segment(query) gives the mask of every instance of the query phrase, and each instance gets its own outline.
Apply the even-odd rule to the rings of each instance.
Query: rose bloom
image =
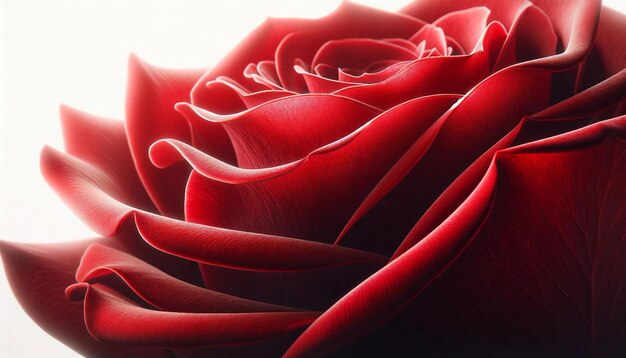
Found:
[[[130,57],[126,117],[124,122],[100,118],[68,107],[61,108],[66,153],[46,147],[41,154],[42,174],[67,205],[101,237],[66,243],[43,245],[3,242],[0,246],[9,281],[23,308],[43,329],[81,354],[100,357],[375,356],[626,356],[626,17],[592,0],[418,0],[394,14],[347,2],[321,19],[268,19],[210,71],[163,69]]]

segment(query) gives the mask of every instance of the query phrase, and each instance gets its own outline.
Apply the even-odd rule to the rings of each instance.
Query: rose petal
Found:
[[[402,46],[379,40],[364,38],[348,38],[328,41],[319,48],[312,61],[311,66],[314,67],[321,63],[334,68],[344,68],[363,69],[373,63],[385,60],[407,61],[416,59],[416,54]]]
[[[509,30],[512,25],[523,9],[533,4],[529,1],[523,0],[514,0],[504,2],[500,0],[422,0],[414,1],[399,11],[400,12],[430,23],[434,22],[447,14],[458,11],[483,6],[489,9],[491,13],[487,23],[494,21],[499,21]]]
[[[465,202],[440,226],[425,239],[353,290],[317,319],[298,339],[286,353],[286,357],[323,355],[369,332],[398,312],[416,296],[410,323],[416,327],[410,335],[420,341],[411,348],[429,352],[432,337],[444,337],[449,346],[446,355],[470,351],[503,355],[524,352],[576,355],[617,353],[626,351],[623,341],[613,338],[625,333],[626,310],[614,300],[626,294],[618,277],[623,277],[626,269],[619,253],[625,254],[623,245],[626,220],[623,197],[626,193],[626,116],[563,135],[501,152],[479,185]],[[572,187],[584,188],[578,196],[571,195]],[[431,332],[430,339],[420,335],[424,329]]]
[[[408,102],[382,114],[345,138],[312,152],[301,165],[286,174],[262,182],[234,185],[222,183],[205,178],[195,172],[191,175],[187,189],[186,208],[187,220],[214,226],[293,237],[315,241],[332,242],[338,231],[353,211],[355,206],[396,160],[459,96],[442,95],[423,98]]]
[[[318,95],[291,96],[274,100],[248,110],[230,115],[218,115],[193,106],[185,110],[186,104],[180,104],[176,107],[182,111],[192,110],[199,118],[207,121],[220,123],[227,131],[235,148],[239,166],[247,168],[259,168],[280,165],[302,158],[314,150],[350,133],[378,114],[380,110],[348,98],[330,95]]]
[[[13,291],[24,310],[43,329],[51,335],[79,353],[88,356],[110,356],[165,357],[169,356],[162,350],[157,348],[133,347],[96,341],[89,335],[84,323],[82,305],[67,300],[64,293],[65,287],[75,282],[74,273],[83,252],[87,246],[94,242],[112,241],[108,240],[89,240],[56,244],[23,244],[4,242],[0,242],[0,250],[6,273]]]
[[[511,28],[502,50],[496,62],[495,68],[498,70],[505,68],[516,63],[548,56],[555,55],[557,43],[557,37],[554,32],[552,23],[545,13],[539,7],[532,5],[524,9],[515,20]]]
[[[349,82],[352,84],[363,84],[380,82],[390,77],[409,64],[414,61],[403,61],[391,65],[380,71],[376,72],[368,73],[364,73],[357,75],[347,73],[340,69],[338,75],[338,80],[341,82]],[[423,52],[424,43],[418,47],[418,51],[421,51],[416,55],[420,59]]]
[[[150,157],[155,166],[162,168],[167,167],[182,160],[187,162],[199,173],[208,178],[226,183],[235,184],[255,182],[266,180],[281,175],[285,174],[302,164],[303,160],[300,160],[279,166],[259,169],[250,169],[233,166],[203,153],[197,149],[184,143],[175,140],[167,139],[155,142],[150,149]]]
[[[244,299],[199,287],[173,277],[139,259],[124,252],[98,244],[92,244],[86,249],[76,270],[76,281],[85,282],[113,274],[119,276],[137,295],[150,304],[162,310],[182,312],[268,312],[289,311],[293,309],[287,307],[275,305]]]
[[[341,241],[350,229],[356,232],[348,242],[350,246],[385,254],[408,233],[409,229],[452,181],[458,177],[471,163],[519,124],[524,115],[529,115],[547,107],[550,96],[547,92],[553,71],[565,71],[578,65],[590,48],[592,41],[586,32],[596,21],[594,10],[597,4],[580,3],[568,9],[578,22],[569,26],[572,42],[565,52],[513,66],[499,72],[486,79],[468,93],[462,101],[443,120],[448,123],[436,128],[437,134],[427,133],[389,172],[358,208],[336,241]],[[385,230],[386,241],[358,238],[357,233],[366,232],[377,238],[381,235],[378,229],[392,227],[394,231]],[[481,116],[484,103],[490,104],[489,117]],[[476,130],[477,118],[481,118],[481,131]],[[445,162],[447,166],[440,166],[440,162]],[[504,98],[499,94],[508,93]],[[437,136],[434,142],[431,135]],[[352,227],[359,220],[359,225]],[[565,24],[561,23],[563,32]]]
[[[409,38],[409,40],[417,45],[424,42],[426,49],[437,49],[441,55],[441,53],[447,53],[447,44],[446,37],[444,31],[440,28],[431,24],[427,24]]]
[[[129,145],[140,179],[158,209],[165,215],[176,217],[182,217],[184,184],[190,171],[183,164],[163,170],[155,168],[150,161],[148,155],[148,149],[155,140],[165,137],[178,139],[190,143],[190,132],[188,124],[174,109],[174,104],[189,99],[189,92],[201,73],[200,71],[167,70],[153,67],[139,60],[136,56],[132,55],[129,60],[129,73],[127,99],[126,127]]]
[[[217,80],[208,82],[205,86],[210,87],[217,85],[213,82],[219,82],[231,88],[233,91],[239,98],[244,105],[224,111],[214,111],[211,107],[192,100],[192,105],[220,114],[230,114],[243,111],[260,105],[266,102],[272,101],[272,100],[296,94],[296,93],[283,90],[265,90],[251,93],[244,90],[236,83],[230,79],[221,77],[219,76]]]
[[[245,67],[244,72],[244,76],[253,80],[257,83],[265,86],[267,90],[283,90],[279,82],[275,82],[275,80],[270,77],[266,77],[260,74],[256,63],[250,63]]]
[[[588,87],[601,81],[625,69],[626,67],[626,59],[623,55],[626,50],[626,39],[619,34],[626,32],[626,22],[624,14],[607,7],[602,7],[600,14],[600,19],[594,45],[590,53],[585,66],[583,76],[584,88]]]
[[[271,312],[249,313],[189,313],[153,311],[119,299],[94,286],[89,286],[86,291],[84,301],[85,323],[90,334],[100,341],[143,346],[164,346],[168,347],[191,346],[238,345],[273,338],[308,325],[318,314],[314,312]]]
[[[137,227],[143,238],[150,244],[162,251],[181,257],[204,263],[239,269],[271,271],[293,271],[315,269],[332,266],[359,264],[369,264],[378,265],[386,261],[385,257],[353,249],[303,240],[246,232],[241,232],[184,222],[148,214],[140,214],[135,217]]]
[[[87,162],[57,151],[49,147],[44,147],[41,154],[41,171],[47,182],[71,210],[92,229],[101,235],[110,237],[115,235],[128,214],[131,207],[123,203],[124,195],[124,188],[108,174]]]
[[[465,93],[491,73],[491,67],[501,48],[506,36],[504,28],[498,23],[492,23],[484,33],[483,41],[484,51],[478,51],[469,55],[445,57],[422,58],[406,66],[387,79],[379,83],[352,86],[335,92],[336,94],[356,99],[382,109],[385,109],[412,98],[439,93]]]
[[[229,78],[223,77],[219,77],[218,79],[206,82],[204,82],[204,86],[199,86],[200,79],[196,84],[190,97],[191,101],[195,105],[216,113],[225,114],[242,111],[247,107],[242,97],[241,93],[249,94],[250,92],[239,83]]]
[[[156,211],[137,174],[129,148],[123,122],[97,117],[66,106],[61,106],[60,114],[66,151],[70,154],[87,162],[102,171],[107,173],[118,189],[118,194],[123,202],[148,211]]]
[[[456,40],[461,47],[464,53],[471,53],[476,46],[487,26],[487,20],[490,15],[490,10],[486,7],[482,6],[473,8],[451,12],[436,20],[433,25],[443,30],[444,34]]]
[[[306,91],[305,81],[292,70],[296,59],[300,59],[307,63],[311,62],[316,52],[325,42],[336,39],[361,37],[362,38],[380,39],[392,37],[406,38],[417,31],[423,24],[422,22],[407,16],[371,8],[346,1],[341,3],[340,7],[329,15],[297,30],[298,31],[285,36],[276,50],[275,59],[279,78],[286,89],[298,92]]]
[[[448,217],[469,195],[479,182],[489,166],[494,154],[499,150],[506,148],[515,143],[524,143],[539,139],[548,137],[579,128],[589,123],[588,117],[618,102],[626,89],[626,70],[621,76],[615,76],[604,82],[593,87],[541,112],[525,118],[511,132],[483,154],[446,189],[428,209],[411,230],[396,250],[392,258],[395,259],[425,237]]]

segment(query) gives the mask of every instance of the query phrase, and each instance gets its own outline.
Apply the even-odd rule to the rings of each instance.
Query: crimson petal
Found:
[[[148,303],[162,310],[182,312],[209,312],[213,313],[224,312],[268,312],[289,311],[294,309],[286,307],[248,300],[199,287],[170,276],[157,268],[127,253],[99,244],[92,244],[85,251],[76,272],[76,281],[85,282],[112,274],[119,276],[136,294]]]
[[[232,185],[205,178],[195,172],[191,176],[187,187],[186,214],[189,221],[220,227],[294,237],[313,241],[332,242],[341,227],[353,211],[354,207],[407,148],[459,97],[454,95],[440,95],[417,99],[403,104],[378,116],[350,135],[315,151],[305,158],[301,165],[285,174],[262,182]]]
[[[174,110],[175,103],[182,101],[189,100],[189,93],[192,87],[202,72],[189,70],[168,70],[151,66],[141,61],[132,54],[129,60],[129,71],[126,112],[126,127],[129,145],[137,171],[148,193],[159,210],[166,215],[180,218],[183,214],[184,185],[190,170],[183,165],[162,170],[155,168],[148,157],[148,149],[155,140],[165,137],[174,138],[187,142],[191,142],[190,130],[188,124],[180,114]]]
[[[329,15],[303,27],[285,37],[277,48],[275,54],[275,60],[279,78],[286,89],[298,92],[306,92],[306,86],[303,79],[292,69],[297,59],[310,63],[317,50],[326,42],[334,39],[359,37],[377,39],[396,37],[407,38],[421,27],[424,23],[411,17],[400,14],[387,12],[346,1],[341,3],[339,8]]]
[[[213,346],[246,344],[273,338],[301,328],[309,324],[319,315],[314,312],[270,312],[248,313],[187,313],[149,310],[136,305],[128,301],[122,300],[94,286],[87,286],[84,299],[85,323],[90,334],[100,341],[130,345],[175,347],[184,346]]]
[[[400,12],[414,17],[427,22],[432,23],[445,15],[456,11],[483,6],[489,9],[491,13],[488,22],[499,21],[509,30],[523,9],[533,4],[529,1],[525,0],[513,0],[504,2],[500,0],[421,0],[415,1],[403,8]]]
[[[330,308],[303,333],[287,352],[286,357],[322,355],[366,334],[398,312],[414,298],[411,317],[412,337],[420,341],[411,348],[427,352],[439,343],[431,337],[445,337],[453,354],[456,345],[463,352],[480,352],[501,355],[524,352],[576,355],[619,355],[626,351],[623,340],[616,339],[626,332],[624,306],[614,303],[626,294],[621,284],[626,271],[624,260],[626,221],[623,198],[626,193],[626,117],[620,117],[559,136],[500,152],[481,182],[471,195],[445,222],[418,244],[365,281]],[[573,186],[579,188],[577,196],[571,195]],[[430,331],[430,342],[423,335]]]
[[[0,250],[6,273],[13,291],[21,305],[31,318],[47,332],[84,356],[104,357],[108,356],[123,357],[169,357],[163,350],[155,348],[132,347],[96,341],[89,334],[85,326],[82,305],[68,301],[64,293],[66,287],[74,283],[74,273],[79,263],[80,258],[86,247],[95,242],[111,242],[111,239],[96,239],[56,244],[23,244],[4,242],[0,242]]]
[[[119,197],[125,202],[136,207],[150,211],[156,211],[137,174],[129,148],[123,122],[98,117],[63,105],[60,111],[65,146],[67,153],[83,160],[106,173],[116,185]]]
[[[491,13],[489,9],[485,7],[477,7],[468,9],[451,12],[436,20],[433,25],[442,29],[446,36],[449,36],[458,42],[463,52],[468,53],[473,51],[487,26],[487,20]]]
[[[378,114],[380,110],[348,98],[325,94],[292,96],[277,99],[242,112],[228,115],[220,115],[184,104],[177,105],[178,110],[189,112],[190,108],[200,119],[221,124],[230,136],[235,149],[239,166],[249,168],[259,168],[284,164],[302,158],[314,150],[350,133]]]
[[[252,270],[273,271],[293,271],[315,269],[333,266],[364,264],[380,265],[388,259],[382,256],[353,249],[320,243],[283,237],[236,231],[178,221],[153,215],[136,215],[136,225],[144,240],[160,250],[196,261],[226,267]]]
[[[500,51],[506,37],[506,33],[503,27],[497,23],[492,23],[483,34],[482,44],[483,48],[469,55],[422,58],[407,65],[382,82],[348,87],[335,92],[336,94],[356,99],[379,108],[385,109],[412,98],[439,93],[465,93],[491,73],[493,63]]]

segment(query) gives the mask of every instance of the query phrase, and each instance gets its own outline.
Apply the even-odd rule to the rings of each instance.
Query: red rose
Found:
[[[421,0],[393,14],[345,2],[333,13],[319,20],[270,19],[251,34],[218,65],[206,73],[155,68],[131,56],[126,122],[109,121],[67,107],[61,110],[67,154],[44,147],[41,164],[45,178],[72,210],[103,238],[52,245],[1,244],[4,263],[15,294],[31,317],[51,334],[80,353],[90,356],[438,356],[623,356],[626,352],[626,116],[626,17],[593,1]]]

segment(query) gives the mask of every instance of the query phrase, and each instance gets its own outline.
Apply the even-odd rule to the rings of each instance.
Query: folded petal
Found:
[[[397,349],[394,354],[408,354],[413,350],[428,354],[455,355],[467,353],[503,356],[512,354],[567,355],[620,355],[626,352],[625,343],[617,338],[626,332],[624,305],[616,304],[626,293],[622,284],[626,266],[621,258],[626,252],[626,221],[623,198],[626,192],[626,117],[620,117],[565,134],[500,152],[479,185],[462,205],[443,223],[422,241],[365,281],[330,308],[303,333],[287,352],[286,357],[322,355],[373,331],[373,341],[379,332],[373,330],[411,302],[406,315],[399,315],[381,330],[390,329],[400,334],[403,342],[409,334],[416,341]]]
[[[513,23],[523,9],[533,4],[529,1],[525,0],[516,0],[503,2],[499,0],[422,0],[418,1],[414,1],[399,11],[400,12],[430,23],[434,22],[438,19],[452,12],[474,8],[483,6],[489,9],[491,13],[487,22],[497,21],[502,22],[507,29],[510,29]]]
[[[431,24],[427,24],[409,38],[409,40],[417,45],[423,43],[424,43],[426,49],[435,49],[441,54],[447,53],[447,43],[446,36],[443,30],[439,27],[435,26]]]
[[[287,307],[275,305],[249,300],[203,288],[172,277],[155,267],[127,253],[99,244],[92,244],[85,251],[76,272],[76,281],[81,282],[87,282],[105,276],[113,274],[119,277],[141,298],[153,306],[165,311],[206,313],[231,312],[270,312],[289,311],[294,310]]]
[[[356,264],[365,262],[378,264],[385,259],[376,255],[345,248],[298,240],[203,226],[175,220],[147,213],[124,204],[117,200],[115,186],[104,173],[79,160],[50,149],[44,149],[42,156],[43,171],[51,185],[72,210],[95,230],[107,236],[116,235],[125,223],[138,227],[145,241],[159,249],[173,255],[172,260],[181,256],[187,258],[196,258],[201,262],[248,269],[275,270],[297,270],[317,268],[327,266]],[[307,256],[312,260],[301,261],[301,257]],[[130,238],[129,242],[134,242],[136,238]],[[170,261],[166,260],[163,265]]]
[[[150,244],[162,251],[199,262],[233,268],[268,271],[293,271],[315,269],[332,266],[359,264],[368,264],[379,265],[386,261],[386,257],[339,246],[289,238],[246,232],[235,231],[174,220],[152,215],[137,215],[135,220],[138,229],[144,239]]]
[[[97,341],[90,336],[85,326],[82,305],[75,302],[68,301],[64,293],[67,286],[75,283],[74,273],[81,257],[86,247],[95,242],[103,242],[99,239],[55,244],[22,244],[6,242],[0,242],[0,252],[11,287],[20,304],[29,316],[43,329],[51,335],[79,353],[88,356],[103,357],[107,356],[124,357],[167,357],[166,352],[157,348],[131,347]]]
[[[626,68],[626,59],[623,55],[626,50],[626,39],[619,35],[626,31],[626,15],[610,8],[606,7],[602,7],[600,14],[600,18],[594,45],[587,60],[582,77],[584,82],[583,86],[587,87],[602,81]]]
[[[457,100],[459,96],[441,95],[422,98],[408,102],[378,116],[350,135],[317,150],[308,155],[301,165],[285,174],[264,181],[232,185],[206,178],[196,172],[192,173],[187,187],[186,212],[188,221],[219,227],[291,237],[315,241],[332,242],[357,204],[411,144],[448,108]],[[387,144],[393,142],[393,147]]]
[[[468,9],[451,12],[436,20],[433,25],[442,29],[446,36],[449,36],[457,41],[464,53],[471,53],[477,44],[487,26],[487,20],[492,12],[486,7],[482,6]]]
[[[382,109],[389,108],[412,98],[439,93],[465,93],[488,76],[491,72],[493,63],[498,55],[506,36],[504,28],[499,23],[492,23],[483,34],[482,43],[483,49],[469,55],[422,58],[407,65],[382,82],[348,87],[335,92],[336,94],[356,99]]]
[[[483,154],[444,191],[417,222],[396,250],[392,258],[395,259],[425,237],[448,217],[465,200],[480,181],[496,152],[510,146],[549,137],[570,131],[592,123],[595,119],[590,117],[619,102],[626,88],[626,70],[621,76],[615,75],[610,79],[549,108],[531,116],[525,118],[509,133]]]
[[[524,8],[512,25],[506,40],[496,62],[495,69],[499,70],[517,63],[548,56],[555,55],[557,50],[557,38],[550,18],[538,7],[533,5]]]
[[[254,271],[237,269],[201,264],[200,268],[204,279],[204,285],[209,289],[252,300],[301,309],[319,311],[324,311],[361,282],[379,269],[381,265],[373,265],[369,263],[330,266],[302,271]]]
[[[391,60],[404,61],[416,59],[416,54],[402,46],[383,41],[366,38],[345,38],[343,39],[328,41],[319,48],[312,61],[311,66],[313,68],[319,64],[324,64],[336,68],[342,68],[363,69],[373,63],[385,60]]]
[[[155,211],[154,206],[147,194],[137,174],[129,148],[123,122],[97,117],[66,106],[62,106],[60,112],[66,151],[70,154],[87,162],[107,174],[118,188],[120,200],[130,205],[149,211]]]
[[[150,157],[155,166],[160,168],[164,168],[182,160],[186,161],[199,173],[208,178],[231,184],[247,183],[261,181],[285,174],[302,164],[303,160],[300,160],[282,165],[268,168],[254,169],[236,167],[205,154],[199,150],[187,144],[171,139],[165,139],[155,142],[150,149]]]
[[[319,315],[314,312],[271,312],[249,313],[188,313],[150,310],[118,298],[96,287],[88,286],[84,299],[85,323],[90,334],[100,341],[129,345],[177,347],[182,346],[216,346],[245,344],[273,338],[307,326]]]
[[[348,98],[324,94],[308,95],[291,96],[270,101],[245,111],[229,115],[221,115],[183,104],[176,107],[183,111],[193,111],[200,120],[221,124],[229,135],[234,146],[239,166],[247,168],[260,168],[285,164],[302,158],[314,150],[331,142],[347,135],[380,113],[380,110]]]
[[[330,40],[346,38],[362,38],[381,39],[393,37],[407,38],[418,30],[424,23],[405,15],[378,10],[346,1],[341,3],[340,7],[329,15],[297,30],[284,38],[276,50],[275,59],[278,75],[285,89],[300,92],[306,91],[306,86],[303,79],[292,69],[298,59],[310,64],[316,52],[323,44]]]
[[[191,142],[190,131],[188,124],[174,108],[175,103],[188,100],[190,90],[202,72],[189,70],[168,70],[151,66],[141,61],[132,54],[129,61],[129,72],[125,123],[129,145],[140,179],[158,209],[165,215],[177,217],[182,216],[184,186],[190,170],[182,164],[163,170],[154,167],[148,156],[148,149],[153,142],[164,137],[173,138],[187,142]]]
[[[569,70],[579,65],[591,48],[593,37],[592,29],[597,20],[596,3],[578,2],[565,8],[578,22],[569,25],[562,16],[555,24],[558,33],[568,33],[570,41],[563,53],[530,61],[506,68],[489,77],[472,89],[430,132],[425,134],[387,174],[363,202],[343,230],[337,241],[344,240],[344,236],[352,229],[356,233],[345,242],[350,246],[385,254],[401,241],[425,211],[444,190],[473,162],[519,124],[524,116],[539,112],[550,104],[551,96],[550,90],[562,84],[552,82],[553,73]],[[383,242],[375,240],[355,240],[361,232],[367,232],[375,237],[382,235],[380,229],[392,227],[393,233],[385,229],[386,243],[382,246],[373,246]],[[489,104],[489,116],[482,115],[485,102]],[[476,123],[481,123],[481,129],[477,130]],[[500,93],[509,93],[504,98]]]

